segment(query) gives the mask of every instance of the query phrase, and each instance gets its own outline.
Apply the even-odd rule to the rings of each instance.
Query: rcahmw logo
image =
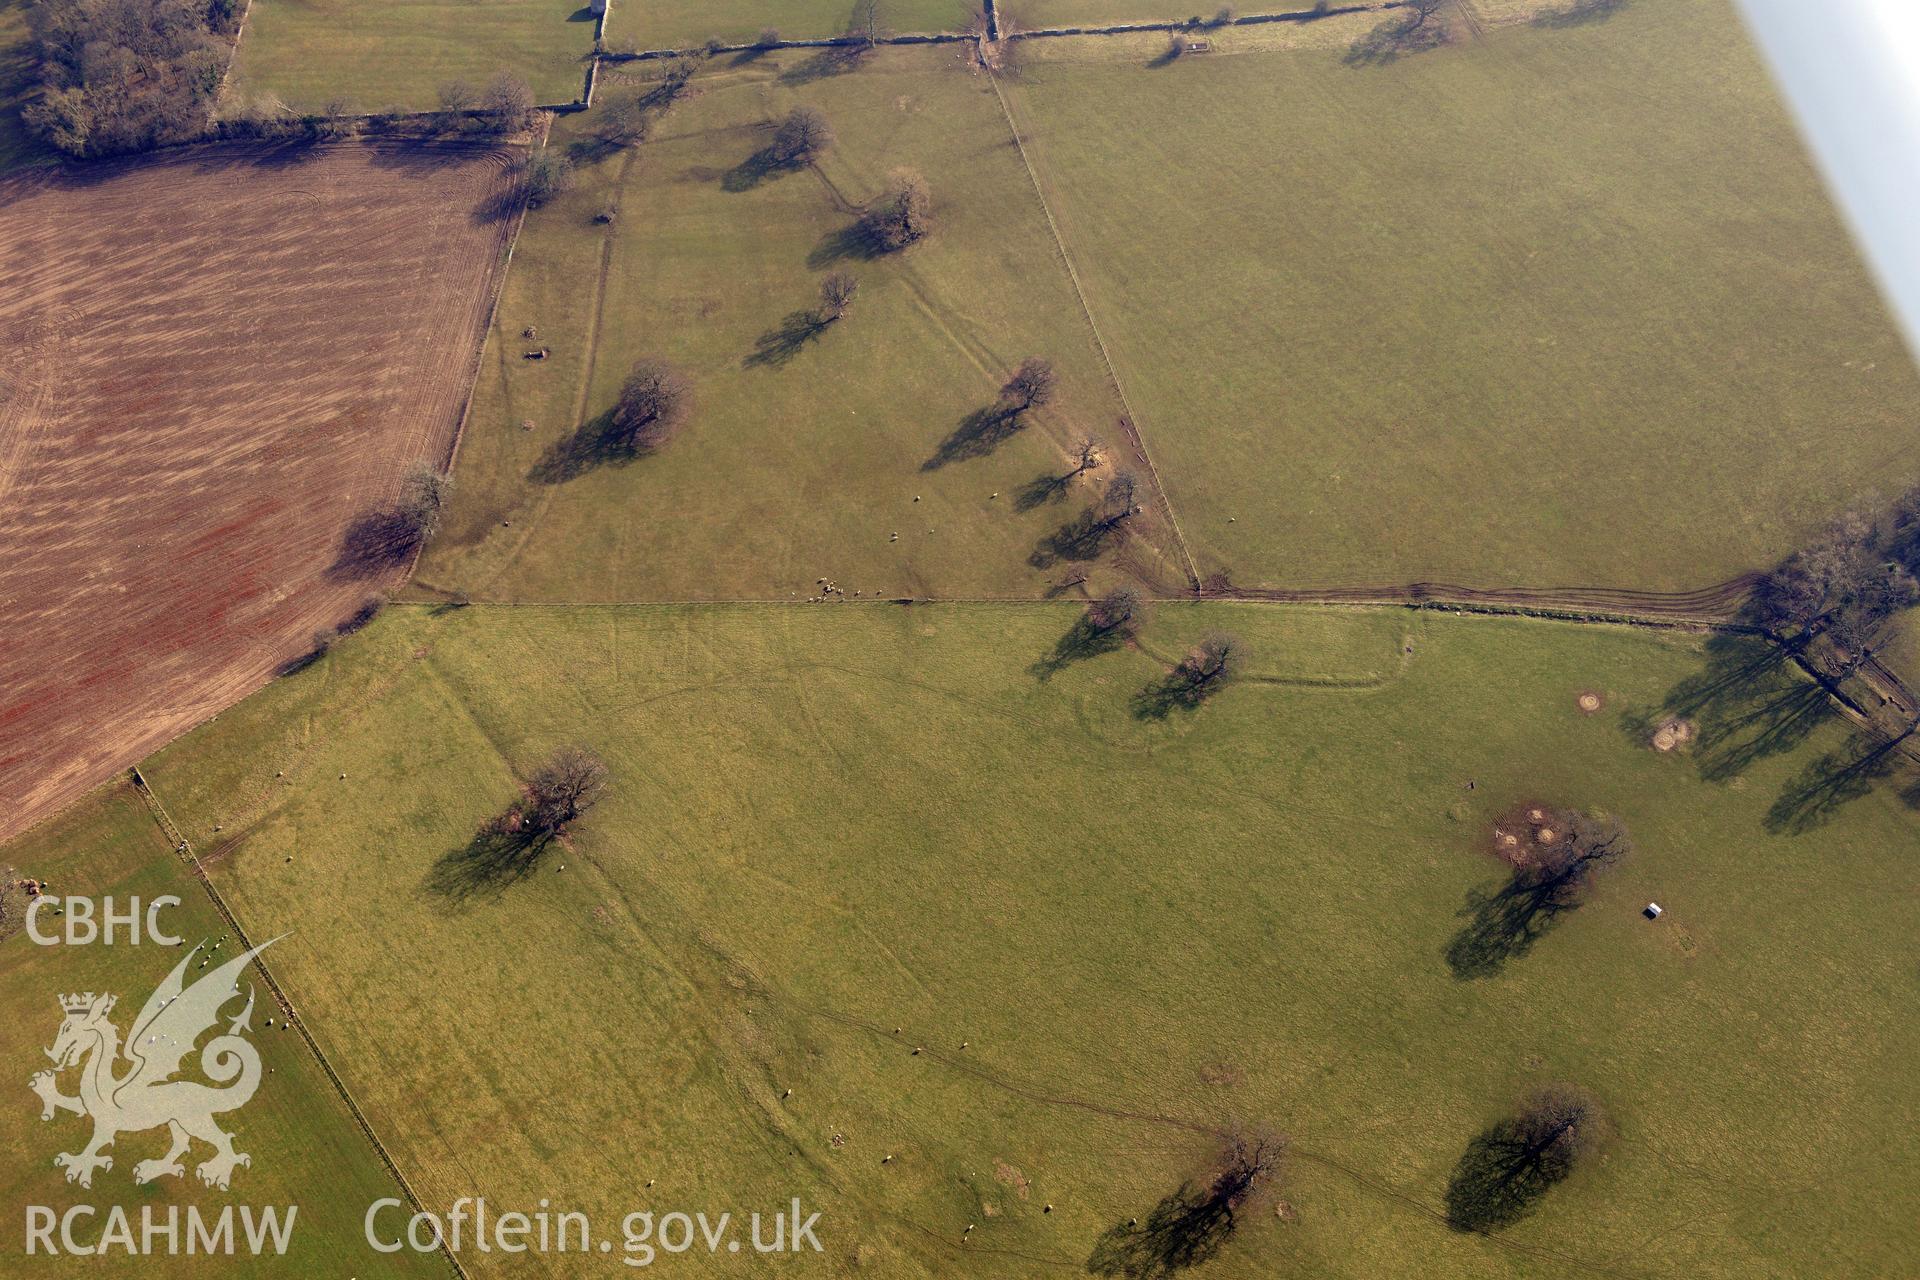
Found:
[[[228,1190],[236,1170],[252,1164],[214,1117],[243,1107],[255,1094],[263,1077],[260,1053],[248,1039],[256,998],[249,988],[244,1005],[199,1051],[195,1063],[207,1082],[179,1077],[183,1062],[207,1032],[218,1030],[223,1009],[240,996],[237,978],[271,941],[228,960],[188,987],[184,977],[202,949],[196,945],[150,996],[131,1023],[125,1041],[111,1017],[118,998],[92,992],[61,996],[62,1021],[47,1055],[54,1067],[35,1074],[28,1085],[41,1101],[43,1122],[67,1113],[92,1121],[92,1136],[78,1149],[53,1156],[68,1182],[91,1189],[96,1173],[111,1172],[115,1159],[106,1153],[119,1136],[165,1127],[171,1142],[164,1154],[135,1162],[130,1170],[133,1185],[186,1176],[183,1161],[197,1142],[213,1150],[193,1171],[202,1186]],[[138,1229],[124,1208],[76,1205],[63,1209],[27,1206],[26,1253],[183,1253],[285,1252],[298,1210],[239,1208],[237,1235],[235,1206],[204,1214],[195,1206],[142,1206]],[[76,1071],[75,1094],[62,1092],[61,1076]]]

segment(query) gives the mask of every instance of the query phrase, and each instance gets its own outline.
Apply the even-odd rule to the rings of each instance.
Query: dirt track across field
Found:
[[[393,149],[350,144],[299,148],[191,148],[151,160],[0,180],[0,470],[0,800],[5,840],[256,687],[405,572],[404,563],[340,563],[344,536],[356,520],[392,501],[409,464],[447,461],[512,223],[508,149],[470,146]]]
[[[1289,589],[1239,588],[1224,584],[1203,588],[1202,597],[1301,604],[1397,604],[1538,613],[1599,619],[1613,616],[1628,620],[1723,624],[1732,620],[1759,580],[1751,574],[1690,591],[1658,592],[1616,588],[1568,586],[1541,588],[1523,587],[1481,588],[1433,582]]]

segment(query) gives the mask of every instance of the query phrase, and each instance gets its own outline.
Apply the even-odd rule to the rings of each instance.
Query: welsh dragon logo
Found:
[[[244,1009],[199,1052],[200,1071],[218,1087],[174,1077],[200,1037],[220,1021],[220,1010],[239,995],[237,978],[248,963],[275,939],[229,960],[188,988],[183,976],[201,948],[196,946],[147,999],[123,1046],[118,1028],[108,1019],[117,997],[90,992],[60,997],[64,1020],[47,1055],[56,1066],[31,1078],[30,1087],[43,1101],[43,1122],[64,1111],[92,1119],[93,1136],[82,1151],[54,1156],[69,1182],[90,1188],[95,1170],[112,1170],[113,1160],[102,1152],[121,1134],[167,1126],[172,1145],[162,1158],[138,1161],[133,1168],[133,1182],[143,1185],[165,1176],[184,1177],[182,1159],[194,1138],[213,1147],[215,1153],[194,1170],[201,1183],[227,1190],[234,1168],[252,1163],[213,1118],[243,1106],[256,1093],[262,1074],[260,1054],[247,1039],[255,1000],[250,988]],[[79,1067],[78,1096],[59,1092],[58,1074]]]

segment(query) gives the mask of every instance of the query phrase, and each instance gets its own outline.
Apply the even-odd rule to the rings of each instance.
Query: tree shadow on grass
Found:
[[[1121,1277],[1127,1280],[1162,1280],[1210,1261],[1232,1235],[1235,1223],[1232,1209],[1197,1184],[1187,1183],[1157,1204],[1143,1222],[1119,1223],[1110,1228],[1098,1239],[1085,1268],[1095,1276]]]
[[[799,355],[807,345],[821,336],[830,324],[816,310],[804,309],[790,312],[778,327],[760,335],[754,351],[744,358],[743,367],[779,368]]]
[[[1460,913],[1467,921],[1447,946],[1444,958],[1456,979],[1467,981],[1494,977],[1511,961],[1523,957],[1564,913],[1578,907],[1577,901],[1565,901],[1534,874],[1522,869],[1496,891],[1481,887],[1470,891]]]
[[[922,472],[931,472],[953,463],[987,456],[1026,426],[1025,415],[1010,410],[1006,405],[998,404],[984,408],[977,409],[965,416],[921,467]]]
[[[549,446],[529,472],[529,480],[541,484],[562,484],[578,478],[602,466],[624,466],[649,455],[655,450],[643,441],[630,440],[617,433],[610,410],[583,424],[569,435]]]
[[[1663,701],[1669,714],[1692,721],[1696,731],[1695,752],[1703,779],[1723,783],[1741,774],[1762,759],[1791,751],[1801,745],[1833,712],[1825,690],[1800,672],[1784,651],[1756,637],[1722,633],[1706,644],[1707,664],[1703,671],[1678,683]]]
[[[447,852],[430,869],[422,885],[425,892],[453,908],[463,907],[476,900],[498,897],[503,891],[535,874],[555,842],[551,834],[534,836],[489,825],[465,845]]]
[[[1023,513],[1031,511],[1049,503],[1059,501],[1064,497],[1073,478],[1072,474],[1058,475],[1047,473],[1037,476],[1026,484],[1016,493],[1014,505],[1016,510]]]
[[[579,168],[596,166],[626,149],[623,145],[611,139],[594,134],[569,140],[567,147],[567,159]]]
[[[418,523],[403,510],[389,508],[363,514],[352,522],[344,534],[334,562],[329,566],[328,576],[337,581],[358,580],[381,576],[406,565],[421,544],[422,536]]]
[[[865,42],[823,47],[810,56],[782,71],[778,79],[784,86],[795,87],[855,72],[864,61],[869,49]]]
[[[1083,613],[1056,643],[1052,651],[1029,667],[1030,673],[1043,682],[1072,664],[1121,649],[1127,639],[1125,626],[1101,627],[1089,616]]]
[[[782,156],[771,144],[758,150],[722,175],[720,183],[723,190],[732,193],[742,193],[751,190],[770,179],[798,171],[805,166]]]
[[[1574,0],[1571,4],[1559,9],[1542,12],[1533,19],[1531,26],[1553,29],[1573,27],[1605,21],[1626,6],[1626,0]]]
[[[1437,24],[1417,23],[1404,15],[1387,18],[1352,43],[1343,59],[1345,65],[1352,67],[1385,66],[1403,57],[1434,49],[1446,43],[1446,34]]]
[[[1029,557],[1029,564],[1038,569],[1047,569],[1062,561],[1083,562],[1097,559],[1117,537],[1120,531],[1119,521],[1103,513],[1097,505],[1090,506],[1043,538]]]
[[[809,253],[807,261],[809,267],[818,270],[846,261],[871,261],[886,255],[890,251],[874,232],[865,218],[860,218],[845,226],[825,234]]]
[[[1557,1180],[1538,1158],[1519,1124],[1510,1118],[1489,1127],[1471,1141],[1456,1166],[1445,1193],[1447,1223],[1456,1231],[1490,1233],[1505,1228],[1527,1216]]]
[[[1825,824],[1844,806],[1869,794],[1877,782],[1892,775],[1900,762],[1899,748],[1915,732],[1894,736],[1862,730],[1852,734],[1847,743],[1809,763],[1792,781],[1788,782],[1763,819],[1766,830],[1775,834],[1800,834]]]
[[[329,645],[321,642],[320,638],[316,637],[315,642],[308,648],[299,654],[280,663],[275,669],[275,675],[282,678],[297,674],[313,666],[326,656],[329,650]]]
[[[492,192],[475,206],[472,212],[472,220],[479,225],[491,225],[507,221],[516,215],[524,203],[524,188],[521,182],[515,181],[503,188]]]
[[[1210,676],[1184,662],[1163,678],[1135,693],[1131,704],[1135,718],[1143,721],[1164,720],[1176,711],[1191,713],[1199,709],[1230,682],[1225,676]]]

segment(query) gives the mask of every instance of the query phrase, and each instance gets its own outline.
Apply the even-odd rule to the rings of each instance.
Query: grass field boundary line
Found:
[[[1134,409],[1127,396],[1087,298],[1070,253],[1061,234],[1020,130],[992,67],[987,65],[985,70],[1052,237],[1113,388],[1125,413],[1124,426],[1147,470],[1174,535],[1192,590],[1197,593],[1202,589],[1202,581],[1160,474],[1147,447]]]
[[[1308,607],[1392,608],[1496,616],[1517,616],[1578,623],[1765,634],[1762,627],[1733,620],[1733,607],[1714,607],[1709,593],[1620,593],[1620,604],[1599,604],[1573,587],[1564,595],[1528,589],[1481,589],[1412,584],[1398,587],[1390,586],[1277,591],[1214,590],[1149,598],[1160,604],[1224,603]],[[1058,597],[1030,595],[985,596],[875,595],[824,602],[808,597],[753,596],[632,600],[532,599],[473,600],[471,606],[537,609],[648,608],[799,606],[1039,605],[1059,603]],[[408,601],[440,608],[446,601]],[[419,583],[421,590],[439,591],[429,584]]]
[[[1310,23],[1351,14],[1385,11],[1403,7],[1407,0],[1384,0],[1380,3],[1361,3],[1309,9],[1241,15],[1224,22],[1173,18],[1091,26],[1069,26],[1006,30],[993,37],[989,42],[1081,36],[1107,36],[1164,31],[1206,31],[1232,26],[1252,26],[1279,23]],[[615,52],[604,51],[595,55],[596,61],[627,62],[806,49],[924,45],[976,42],[982,38],[977,31],[938,31],[787,39]]]
[[[251,951],[253,945],[246,931],[202,867],[190,840],[185,837],[137,767],[128,770],[128,780],[162,830],[174,844],[174,850],[196,879],[241,947]],[[310,1031],[304,1013],[289,1018],[362,1133],[417,1215],[425,1210],[422,1202]],[[259,954],[251,961],[266,987],[287,1014],[295,1015],[296,1007]],[[462,1280],[471,1280],[467,1271],[443,1240],[439,1251],[454,1274]]]
[[[238,50],[247,30],[251,14],[252,0],[247,0],[240,15],[221,75],[219,84],[213,95],[206,122],[207,127],[211,128],[217,115],[221,103],[230,85],[233,69],[237,61]]]
[[[600,61],[597,51],[603,48],[608,24],[612,10],[611,3],[602,3],[594,18],[594,55],[587,58],[583,96],[579,101],[580,110],[590,109],[593,104],[597,81],[597,72]]]
[[[493,331],[519,237],[524,226],[530,204],[523,194],[516,192],[513,196],[515,207],[503,252],[496,252],[496,260],[492,267],[487,308],[473,355],[467,364],[466,388],[455,429],[442,455],[441,475],[451,477],[471,414],[479,376],[483,372],[486,353],[493,340]],[[399,582],[402,589],[412,581],[426,547],[424,540],[415,542]],[[542,120],[535,144],[538,149],[545,149],[552,121],[547,117]]]
[[[1016,29],[1005,32],[1002,38],[1008,40],[1081,36],[1105,36],[1168,31],[1206,32],[1233,26],[1249,26],[1279,23],[1309,23],[1352,14],[1382,11],[1403,7],[1405,0],[1385,0],[1385,3],[1365,3],[1236,16],[1228,20],[1203,19],[1196,25],[1192,19],[1162,19],[1100,25],[1037,28],[1029,30]]]
[[[484,364],[486,352],[493,339],[493,331],[519,237],[524,227],[529,205],[523,194],[516,194],[513,220],[504,249],[493,269],[489,300],[479,339],[468,366],[467,389],[454,432],[445,451],[443,472],[451,474],[470,418],[479,374]],[[538,149],[545,149],[550,131],[550,121],[543,121],[537,143]],[[406,577],[411,578],[414,566],[409,564]],[[422,548],[416,546],[414,555],[416,561]]]

